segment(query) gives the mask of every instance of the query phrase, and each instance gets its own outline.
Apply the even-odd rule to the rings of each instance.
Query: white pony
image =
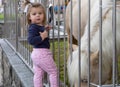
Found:
[[[102,0],[102,84],[106,84],[111,83],[112,75],[112,68],[113,50],[113,43],[114,45],[113,38],[113,30],[115,29],[112,29],[113,25],[112,20],[112,11],[113,4],[112,0]],[[100,13],[99,4],[99,0],[91,0],[91,6],[90,11],[91,9],[90,26],[90,48],[91,46],[90,53],[90,64],[91,62],[90,71],[90,82],[97,84],[98,84],[99,80],[99,50],[100,52],[99,46],[100,42],[99,37],[100,28],[99,23]],[[80,77],[81,81],[81,87],[87,87],[88,72],[89,68],[88,61],[88,22],[87,24],[88,18],[87,16],[88,14],[87,8],[88,4],[88,0],[81,0],[81,40],[81,60],[80,58],[81,68],[80,73],[81,73]],[[67,63],[69,82],[70,80],[71,85],[74,85],[74,87],[78,87],[79,75],[78,67],[79,68],[78,60],[79,56],[78,53],[78,48],[77,48],[73,51],[72,56],[72,62],[70,56],[68,59],[68,63]],[[72,40],[76,39],[77,42],[78,40],[78,27],[79,23],[77,22],[79,9],[78,8],[78,0],[73,0],[72,8],[73,16],[73,34],[72,32],[74,39]],[[120,11],[120,7],[117,5],[120,5],[120,1],[117,1],[116,12],[116,40],[117,45],[116,49],[117,53],[117,58],[120,51]],[[68,41],[70,37],[70,26],[71,22],[70,15],[71,11],[70,10],[71,2],[70,2],[66,10],[66,27],[68,34]],[[77,43],[73,41],[73,49],[75,43],[77,46]]]

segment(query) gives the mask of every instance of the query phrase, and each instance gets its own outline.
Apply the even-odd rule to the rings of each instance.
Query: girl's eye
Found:
[[[31,14],[34,15],[36,15],[36,13]]]
[[[43,14],[41,12],[38,14]]]

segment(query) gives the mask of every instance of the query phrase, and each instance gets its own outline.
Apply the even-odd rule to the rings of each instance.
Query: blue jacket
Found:
[[[35,24],[31,24],[28,29],[28,40],[29,44],[30,44],[35,48],[48,48],[49,50],[50,46],[49,38],[45,38],[43,41],[42,39],[39,32],[43,32],[45,29],[45,27],[44,26],[40,26]]]

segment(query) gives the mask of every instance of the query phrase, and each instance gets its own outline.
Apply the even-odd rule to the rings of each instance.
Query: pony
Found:
[[[114,46],[113,37],[113,33],[114,29],[112,23],[113,25],[113,19],[112,21],[113,14],[112,16],[113,10],[113,2],[110,0],[103,0],[101,8],[102,8],[102,39],[101,41],[99,36],[100,28],[100,20],[99,22],[100,17],[100,13],[99,0],[91,0],[90,3],[90,26],[90,83],[99,84],[99,57],[100,49],[99,45],[102,40],[102,72],[101,70],[102,75],[102,79],[101,83],[104,84],[109,84],[111,83],[112,75],[112,69],[113,63],[112,65],[113,57],[113,44]],[[81,8],[78,7],[78,0],[74,0],[70,1],[66,9],[66,29],[68,36],[68,47],[70,43],[71,21],[73,26],[72,35],[72,45],[73,51],[69,56],[67,61],[68,77],[71,85],[75,87],[80,87],[78,86],[79,82],[79,72],[80,74],[80,79],[81,87],[87,87],[88,85],[88,74],[89,70],[88,59],[89,61],[88,52],[88,29],[89,25],[88,20],[88,0],[81,0]],[[117,1],[116,4],[116,53],[117,51],[116,57],[118,58],[120,51],[120,38],[119,40],[120,34],[120,7],[117,5],[120,5],[120,1]],[[80,55],[81,53],[80,60],[80,73],[79,70],[79,51],[78,36],[82,37],[81,38],[81,44]],[[78,13],[80,9],[81,13],[81,24],[78,22],[79,17]],[[80,29],[81,29],[80,36],[78,33],[78,25],[82,25],[81,26]],[[96,87],[91,85],[90,87]],[[71,5],[72,7],[72,13],[71,10]],[[72,14],[72,20],[71,17],[71,12]],[[71,54],[72,56],[72,61],[71,58]],[[72,1],[72,6],[71,4]]]

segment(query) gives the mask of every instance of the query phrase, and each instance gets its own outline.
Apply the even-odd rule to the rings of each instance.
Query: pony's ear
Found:
[[[91,53],[90,58],[91,64],[93,65],[97,65],[99,62],[99,51],[98,51]]]
[[[72,44],[72,48],[74,52],[78,47],[78,45]]]

